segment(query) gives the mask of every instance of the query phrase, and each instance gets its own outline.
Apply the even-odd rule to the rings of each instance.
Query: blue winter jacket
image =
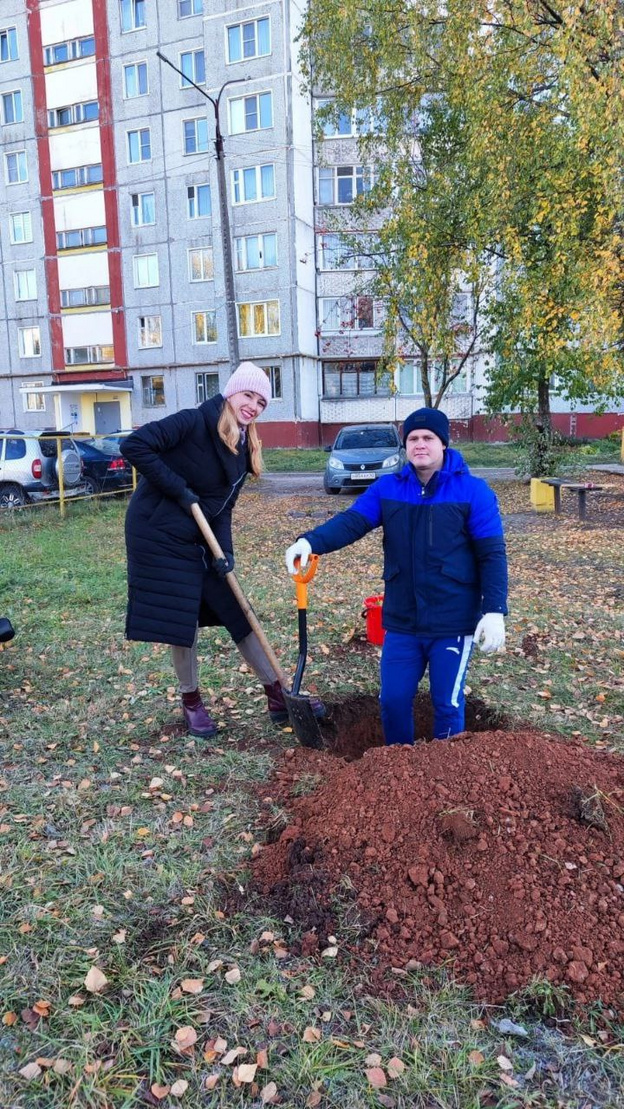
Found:
[[[483,613],[507,613],[507,565],[502,523],[495,494],[483,480],[472,475],[459,451],[446,449],[443,466],[424,487],[409,462],[399,474],[379,477],[348,509],[304,535],[315,553],[325,554],[356,541],[378,526],[383,528],[385,594],[382,617],[383,628],[390,631],[434,637],[471,635]]]

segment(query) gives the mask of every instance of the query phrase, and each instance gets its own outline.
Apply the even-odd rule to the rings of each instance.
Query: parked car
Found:
[[[102,437],[97,440],[97,444],[102,450],[115,452],[119,452],[123,440],[132,432],[129,430],[122,430]]]
[[[132,487],[132,467],[114,447],[112,443],[107,443],[105,448],[101,447],[102,440],[91,438],[82,439],[76,438],[75,443],[82,461],[83,481],[86,493],[115,492]]]
[[[398,473],[406,462],[406,456],[397,429],[393,424],[366,424],[347,426],[340,431],[332,447],[325,448],[330,454],[324,474],[324,490],[330,494],[338,494],[341,489],[354,489],[369,484],[382,474]]]
[[[57,447],[58,432],[52,430],[25,432],[18,429],[0,430],[0,508],[11,508],[18,507],[33,501],[59,498],[59,467]],[[61,455],[63,471],[63,485],[66,492],[76,491],[82,479],[82,463],[74,441],[68,437],[63,437],[61,444]]]

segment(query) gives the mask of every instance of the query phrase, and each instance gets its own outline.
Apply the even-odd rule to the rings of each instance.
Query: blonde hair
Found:
[[[226,398],[217,425],[217,431],[221,440],[233,454],[238,454],[240,439],[240,429],[232,407]],[[246,431],[252,472],[255,477],[259,477],[263,469],[262,446],[254,420],[247,427]]]

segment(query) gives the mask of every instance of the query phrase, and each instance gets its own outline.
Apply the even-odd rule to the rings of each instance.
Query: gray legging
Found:
[[[177,646],[171,646],[171,655],[173,664],[178,680],[180,693],[191,693],[198,689],[199,682],[197,648],[199,630],[197,627],[193,644],[190,648]],[[255,633],[251,632],[243,640],[236,644],[237,648],[245,661],[255,673],[262,685],[272,684],[278,679]]]

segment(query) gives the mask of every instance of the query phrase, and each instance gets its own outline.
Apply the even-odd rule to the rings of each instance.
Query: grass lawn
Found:
[[[336,939],[337,957],[306,959],[289,953],[294,925],[268,916],[266,906],[249,888],[249,860],[260,848],[259,801],[268,794],[272,767],[293,736],[270,727],[262,693],[224,634],[216,628],[203,634],[202,686],[223,730],[209,748],[183,734],[167,648],[123,641],[125,582],[122,502],[70,506],[64,522],[53,508],[0,520],[0,614],[12,618],[18,637],[0,652],[0,1020],[0,1106],[7,1109],[123,1109],[148,1105],[225,1107],[260,1106],[423,1109],[620,1106],[624,1075],[623,1033],[598,1006],[581,1019],[542,981],[498,1009],[478,1005],[442,971],[408,976],[403,1001],[390,1003],[368,995],[365,964],[356,970],[346,951],[354,937],[347,916]],[[583,735],[599,746],[624,750],[622,530],[598,507],[585,528],[569,514],[556,520],[530,516],[525,486],[508,482],[497,489],[507,518],[512,590],[507,654],[473,659],[469,680],[473,694],[547,730]],[[374,534],[357,546],[324,559],[311,589],[309,688],[331,698],[376,690],[378,652],[361,646],[363,597],[381,591],[381,544]],[[266,498],[250,485],[238,505],[235,522],[238,573],[289,672],[296,658],[296,622],[292,587],[283,568],[283,550],[295,536],[336,510],[325,496]],[[495,1027],[506,1016],[524,1025],[529,1035],[519,1038]],[[387,1075],[387,1086],[374,1088],[379,1065]]]
[[[322,472],[327,462],[328,454],[320,449],[304,449],[270,448],[263,451],[266,469],[271,472]],[[461,451],[469,465],[491,467],[516,467],[518,454],[515,444],[504,443],[496,444],[480,442],[453,442],[451,445]],[[619,447],[609,440],[597,440],[578,449],[577,453],[580,459],[590,462],[620,462]]]

